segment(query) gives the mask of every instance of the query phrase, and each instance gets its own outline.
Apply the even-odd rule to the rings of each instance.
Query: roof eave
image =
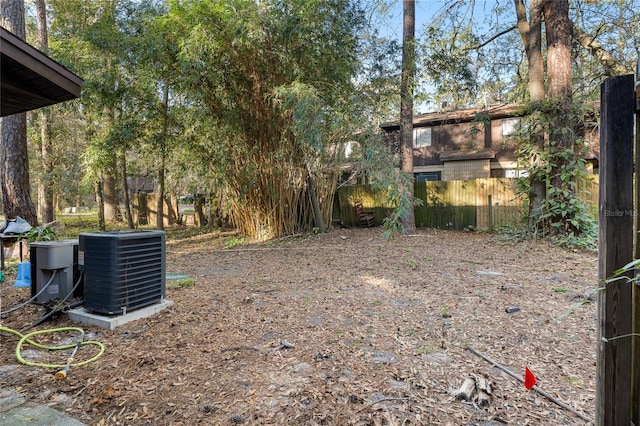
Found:
[[[10,115],[50,105],[80,97],[83,79],[4,28],[0,26],[0,64],[2,68],[2,100],[0,104],[0,116]]]

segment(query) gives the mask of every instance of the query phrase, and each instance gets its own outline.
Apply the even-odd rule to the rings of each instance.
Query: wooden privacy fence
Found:
[[[522,217],[525,199],[517,193],[517,180],[504,178],[485,178],[465,181],[439,181],[415,183],[414,190],[415,197],[423,200],[423,205],[415,207],[415,222],[418,227],[453,229],[460,230],[471,227],[490,230],[497,227],[517,224]],[[368,186],[345,186],[338,189],[333,218],[348,226],[359,226],[353,203],[359,199],[365,209],[374,211],[377,223],[381,225],[391,208],[384,203],[385,194],[377,193]],[[598,175],[590,175],[588,179],[578,185],[579,193],[593,214],[597,214],[598,196]]]
[[[145,193],[141,192],[133,194],[132,199],[133,210],[132,208],[133,220],[136,225],[156,225],[157,221],[158,203],[158,193]],[[165,227],[177,223],[177,198],[173,196],[166,196],[163,209],[163,223]]]

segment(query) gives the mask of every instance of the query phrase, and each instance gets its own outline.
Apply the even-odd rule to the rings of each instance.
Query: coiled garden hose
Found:
[[[84,330],[77,327],[66,327],[35,331],[23,335],[17,331],[9,328],[0,326],[0,332],[4,332],[18,336],[20,339],[16,347],[15,353],[18,361],[23,364],[29,366],[47,368],[57,368],[61,370],[56,373],[55,377],[59,379],[66,377],[70,367],[76,367],[88,364],[96,360],[103,355],[105,348],[101,342],[95,341],[84,341]],[[65,364],[47,364],[28,361],[21,356],[22,347],[25,343],[40,349],[50,351],[64,350],[74,348],[71,354],[67,359]],[[58,346],[49,346],[41,344],[31,339],[33,336],[50,333],[60,332],[77,331],[79,335],[76,343]],[[91,358],[80,362],[73,363],[75,355],[80,346],[95,345],[99,348],[98,353]]]

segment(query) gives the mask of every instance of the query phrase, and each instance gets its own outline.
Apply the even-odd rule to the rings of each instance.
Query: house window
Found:
[[[344,144],[343,159],[348,160],[352,155],[357,142],[351,141],[349,141]]]
[[[421,127],[413,129],[413,143],[414,148],[426,147],[431,146],[431,142],[432,130],[430,127]]]
[[[519,130],[521,126],[522,120],[521,118],[508,118],[502,120],[502,136],[510,136],[514,134]]]
[[[518,169],[508,169],[506,170],[505,171],[505,177],[508,178],[515,178],[526,177],[529,175],[528,170]]]
[[[441,173],[442,172],[439,171],[435,172],[424,172],[415,174],[415,178],[416,182],[438,181],[441,181]]]

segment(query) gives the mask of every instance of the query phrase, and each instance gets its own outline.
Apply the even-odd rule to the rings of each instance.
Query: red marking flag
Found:
[[[524,385],[527,390],[528,390],[532,389],[535,385],[537,381],[537,380],[535,376],[530,370],[528,367],[525,367],[525,372]]]

